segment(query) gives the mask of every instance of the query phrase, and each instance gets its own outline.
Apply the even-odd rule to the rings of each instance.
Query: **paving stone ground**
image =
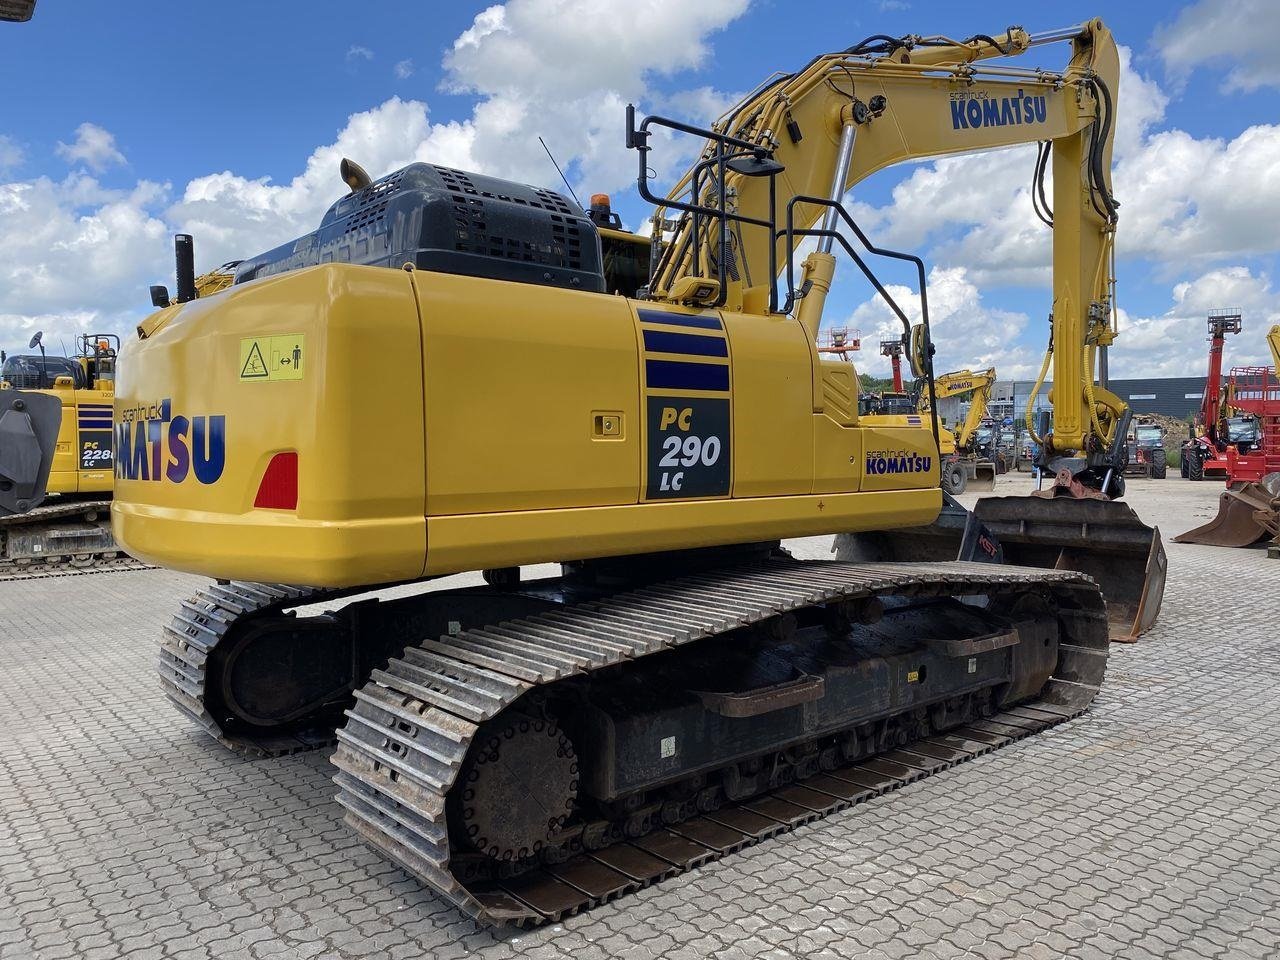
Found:
[[[483,931],[358,842],[341,820],[325,754],[255,761],[229,755],[173,710],[159,693],[152,666],[159,625],[200,580],[158,569],[0,583],[0,960],[368,957],[761,958],[1279,958],[1280,938],[1280,564],[1260,552],[1167,545],[1171,572],[1160,623],[1137,645],[1114,645],[1105,689],[1089,715],[1061,727],[559,925],[523,933]],[[1131,484],[1130,502],[1168,537],[1212,515],[1219,486],[1172,480]],[[796,542],[801,553],[822,555],[825,539]]]

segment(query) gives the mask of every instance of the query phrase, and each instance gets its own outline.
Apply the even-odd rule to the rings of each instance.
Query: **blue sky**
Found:
[[[8,256],[0,261],[0,346],[13,351],[40,328],[54,345],[89,327],[127,332],[147,310],[147,284],[171,281],[170,234],[179,229],[195,233],[198,267],[259,252],[313,227],[327,204],[341,195],[336,158],[347,152],[377,175],[417,158],[558,187],[558,179],[535,139],[544,135],[580,193],[608,189],[627,222],[637,225],[647,210],[633,194],[634,159],[622,147],[622,105],[633,99],[643,108],[705,122],[762,78],[875,33],[996,33],[1015,23],[1037,32],[1101,15],[1129,54],[1119,107],[1125,147],[1117,151],[1116,186],[1121,205],[1119,282],[1124,334],[1113,360],[1113,375],[1192,374],[1204,368],[1203,315],[1213,305],[1242,305],[1247,325],[1228,362],[1262,361],[1262,331],[1280,318],[1274,295],[1280,192],[1270,159],[1280,154],[1279,6],[1262,0],[1064,4],[1042,13],[1022,3],[985,3],[976,19],[959,3],[892,0],[865,3],[648,0],[621,5],[597,0],[514,0],[504,5],[390,2],[353,6],[334,2],[89,4],[41,0],[31,23],[0,25],[0,82],[10,94],[0,112],[0,231]],[[943,367],[989,363],[1018,376],[1037,364],[1048,306],[1048,274],[1035,255],[1048,238],[1030,234],[1034,218],[1023,194],[1034,156],[1022,151],[895,168],[857,186],[852,198],[878,238],[911,247],[928,261]],[[827,315],[874,338],[885,319],[864,288],[846,280],[836,290]],[[1065,62],[1065,46],[1036,53],[1047,67]],[[938,189],[945,189],[960,211],[936,215]],[[867,356],[859,366],[879,374],[880,358]]]

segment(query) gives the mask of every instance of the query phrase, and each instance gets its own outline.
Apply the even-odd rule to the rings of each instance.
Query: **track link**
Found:
[[[358,692],[332,759],[346,822],[383,855],[436,889],[479,923],[533,925],[550,922],[631,892],[1078,716],[1091,702],[1103,678],[1108,645],[1105,607],[1093,580],[1075,572],[959,563],[901,565],[779,561],[678,580],[409,647]],[[1055,613],[1064,627],[1056,672],[1038,696],[1014,708],[815,777],[605,845],[581,844],[572,857],[499,880],[471,881],[451,860],[446,801],[480,726],[534,688],[677,647],[803,608],[879,594],[954,596],[1036,588],[1070,601]]]
[[[182,603],[179,610],[164,628],[157,665],[162,688],[169,700],[219,742],[233,751],[254,756],[279,756],[313,749],[333,743],[332,735],[288,734],[257,737],[227,735],[206,707],[206,666],[216,647],[226,642],[231,633],[257,618],[278,612],[284,608],[318,602],[342,595],[342,591],[315,590],[281,585],[234,581],[210,584]]]
[[[44,504],[26,513],[0,517],[0,581],[53,578],[128,569],[152,569],[150,565],[130,557],[111,540],[108,520],[98,518],[110,517],[110,500],[73,500]],[[18,556],[10,556],[10,538],[28,536],[46,526],[50,535],[42,553],[33,553],[29,545],[17,550]],[[89,525],[90,536],[69,547],[56,537],[60,523],[79,522]],[[74,541],[76,531],[70,531]]]
[[[108,556],[104,554],[93,555],[86,560],[65,557],[36,561],[0,561],[0,581],[10,581],[55,578],[125,570],[155,569],[154,567],[119,551],[117,555]]]

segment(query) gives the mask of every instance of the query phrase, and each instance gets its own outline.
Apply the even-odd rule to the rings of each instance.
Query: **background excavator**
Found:
[[[110,503],[114,474],[112,404],[119,337],[111,334],[82,335],[76,356],[48,356],[38,332],[28,347],[40,353],[6,356],[0,364],[0,390],[21,390],[25,394],[37,392],[58,400],[62,412],[55,450],[46,488],[52,498],[23,512],[0,517],[0,577],[137,566],[137,562],[123,553],[114,541],[110,527]]]
[[[986,446],[979,443],[979,429],[987,415],[992,388],[997,378],[995,367],[982,371],[962,370],[935,376],[933,390],[929,391],[926,383],[921,383],[919,411],[927,416],[930,412],[930,393],[938,400],[971,394],[970,404],[964,420],[954,431],[939,427],[939,445],[942,469],[941,480],[942,490],[951,495],[962,494],[969,485],[976,491],[989,492],[994,489],[997,470],[994,435]]]
[[[375,180],[346,160],[339,171],[351,192],[334,203],[315,232],[238,264],[233,286],[197,300],[190,266],[179,269],[178,301],[147,318],[124,349],[117,395],[116,535],[140,558],[219,579],[182,605],[164,634],[159,670],[169,698],[228,748],[270,755],[339,742],[332,761],[347,822],[370,844],[483,923],[545,923],[650,884],[1081,713],[1101,684],[1108,651],[1108,609],[1098,584],[1061,562],[1043,570],[969,562],[899,564],[796,560],[779,547],[781,537],[927,526],[943,509],[934,418],[860,414],[854,364],[818,353],[817,338],[839,244],[902,321],[913,370],[933,388],[924,265],[917,257],[873,247],[840,200],[869,171],[917,158],[1045,140],[1054,163],[1054,431],[1041,430],[1046,455],[1071,484],[1114,493],[1126,407],[1093,380],[1092,358],[1111,341],[1110,245],[1116,219],[1108,172],[1119,65],[1113,38],[1098,20],[1053,33],[871,39],[767,80],[710,129],[628,111],[627,145],[637,151],[639,192],[658,206],[650,240],[617,231],[603,200],[586,213],[556,192],[419,162]],[[650,191],[654,131],[698,137],[703,153],[668,197]],[[921,317],[915,327],[868,266],[864,251],[908,265],[920,280]],[[1071,60],[1060,72],[989,63],[1051,42],[1070,43]],[[487,583],[368,597],[371,590],[477,570]],[[971,524],[970,555],[991,560],[1000,547]],[[559,561],[561,575],[524,581],[520,565]],[[1117,503],[1081,500],[1103,527]],[[817,240],[796,275],[793,259],[805,237]]]
[[[25,398],[34,393],[53,397],[61,407],[60,425],[42,500],[28,496],[25,510],[0,515],[0,578],[54,575],[136,567],[143,565],[120,549],[111,534],[110,511],[115,472],[113,411],[114,385],[119,339],[115,334],[83,334],[75,357],[48,356],[38,332],[28,346],[40,354],[0,356],[0,391],[20,390]],[[194,278],[194,296],[208,296],[232,284],[236,262],[230,262]],[[180,256],[191,255],[189,237]]]

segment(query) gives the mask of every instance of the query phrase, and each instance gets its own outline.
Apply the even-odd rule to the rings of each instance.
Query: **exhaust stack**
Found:
[[[175,234],[176,287],[176,295],[175,302],[180,303],[188,302],[196,298],[194,262],[193,237],[187,234]]]

